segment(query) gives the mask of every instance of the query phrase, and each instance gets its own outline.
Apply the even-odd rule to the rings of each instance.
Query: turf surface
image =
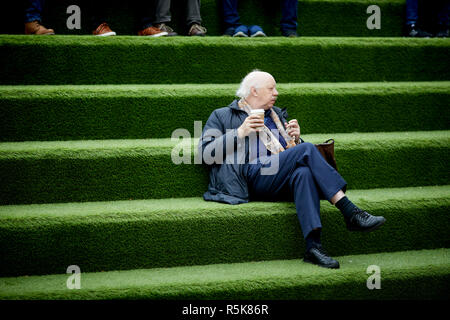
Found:
[[[449,299],[447,287],[450,266],[449,249],[436,249],[337,257],[342,267],[338,270],[328,270],[307,264],[300,260],[281,260],[232,264],[226,264],[158,269],[87,273],[81,273],[81,289],[68,290],[66,286],[68,274],[11,278],[0,278],[0,299],[7,299],[230,299],[330,299],[334,300],[355,299]],[[366,285],[369,275],[366,270],[371,264],[380,267],[381,290],[369,290]]]
[[[199,197],[206,191],[208,179],[206,168],[199,164],[194,164],[193,151],[190,164],[174,164],[171,157],[190,150],[188,138],[186,148],[176,139],[140,139],[134,140],[53,141],[37,142],[12,142],[0,143],[0,174],[2,181],[0,188],[0,204],[11,204],[116,200],[181,197]],[[448,131],[429,131],[423,132],[363,133],[341,134],[326,134],[304,135],[305,142],[320,143],[330,138],[334,138],[336,142],[336,157],[339,171],[348,183],[350,189],[439,185],[448,184],[449,178],[447,167],[449,155],[450,139]],[[198,142],[194,138],[193,146]]]
[[[144,39],[134,36],[121,36],[98,39],[90,36],[63,36],[39,37],[0,35],[0,85],[39,84],[143,84],[202,83],[238,83],[245,74],[256,68],[264,70],[275,75],[279,83],[324,82],[403,81],[435,81],[450,80],[448,56],[450,43],[444,39],[376,38],[341,38],[321,37],[238,39],[225,37]]]
[[[171,136],[173,131],[179,128],[185,128],[194,136],[194,121],[200,121],[204,124],[213,110],[229,104],[233,99],[238,84],[184,84],[180,85],[126,85],[4,86],[0,87],[0,139],[4,141],[114,139],[166,138]],[[434,82],[396,82],[289,84],[283,83],[278,84],[279,97],[276,105],[286,107],[290,117],[299,120],[303,134],[318,133],[444,130],[450,129],[449,113],[445,112],[450,100],[450,82],[432,81]]]
[[[293,203],[277,202],[255,202],[235,206],[205,201],[201,198],[172,199],[9,206],[0,206],[0,250],[2,257],[0,276],[7,276],[60,273],[69,265],[77,264],[85,271],[98,271],[252,261],[300,258],[304,251],[304,242]],[[347,194],[357,205],[376,215],[383,215],[388,221],[374,233],[351,233],[347,231],[341,213],[326,201],[322,201],[321,212],[323,227],[323,243],[330,255],[341,255],[448,247],[450,239],[448,213],[450,206],[450,186],[360,190],[351,190]]]

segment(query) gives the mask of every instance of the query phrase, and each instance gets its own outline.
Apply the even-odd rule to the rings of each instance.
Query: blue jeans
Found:
[[[436,1],[426,3],[425,1],[421,2],[421,6],[434,6],[437,11],[437,22],[439,25],[448,26],[449,24],[450,1],[446,0]],[[419,18],[419,0],[406,0],[406,25],[416,24]]]
[[[245,164],[243,171],[244,177],[246,178],[249,189],[250,200],[263,200],[274,201],[279,200],[290,201],[294,200],[298,217],[305,239],[312,229],[322,228],[320,217],[320,200],[329,200],[340,190],[346,191],[347,183],[334,168],[327,163],[314,145],[306,142],[284,151],[278,154],[279,160],[278,172],[273,175],[262,175],[260,168],[270,166],[271,156],[261,158],[262,164]]]
[[[27,0],[25,3],[25,21],[23,22],[41,21],[41,17],[42,9],[44,5],[44,0]]]
[[[297,30],[297,16],[298,0],[282,0],[281,3],[282,9],[282,17],[280,25],[282,30]],[[237,9],[238,4],[238,0],[222,0],[223,10],[223,16],[224,20],[225,28],[233,27],[237,27],[243,23],[240,23],[240,18]]]

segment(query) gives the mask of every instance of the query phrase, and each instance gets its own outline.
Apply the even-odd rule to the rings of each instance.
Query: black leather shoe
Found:
[[[339,262],[330,257],[325,251],[321,245],[320,245],[316,247],[313,247],[306,252],[304,258],[304,262],[315,264],[322,267],[329,268],[338,269],[339,267]]]
[[[349,231],[362,231],[367,232],[372,231],[383,225],[386,220],[383,216],[374,216],[360,209],[356,209],[353,213],[353,215],[350,219],[346,218],[345,219],[346,224]]]

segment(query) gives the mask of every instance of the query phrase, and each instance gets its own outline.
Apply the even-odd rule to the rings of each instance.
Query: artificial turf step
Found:
[[[132,140],[55,141],[33,142],[8,142],[0,143],[0,204],[44,203],[184,197],[200,196],[207,190],[208,176],[206,166],[195,164],[194,153],[199,139],[140,139]],[[336,157],[339,171],[348,183],[349,189],[356,189],[436,185],[446,185],[450,180],[448,168],[450,141],[449,131],[330,134],[302,135],[306,142],[320,143],[330,138],[335,138]],[[175,164],[172,160],[181,161],[184,148],[184,154],[192,149],[191,157],[185,157],[190,163]]]
[[[214,109],[227,105],[233,100],[238,84],[185,84],[181,85],[124,85],[0,86],[0,141],[39,141],[100,139],[123,139],[166,138],[171,136],[173,131],[179,128],[184,128],[194,135],[194,121],[200,121],[204,123]],[[308,84],[292,83],[279,83],[277,87],[279,94],[277,106],[286,107],[290,117],[299,120],[303,134],[316,133],[445,130],[450,130],[450,114],[446,112],[450,98],[450,82],[446,81],[428,82],[312,83]]]
[[[67,289],[68,274],[9,278],[0,278],[0,299],[177,299],[256,299],[267,300],[290,299],[314,300],[321,299],[343,300],[376,299],[440,299],[449,300],[448,283],[450,276],[450,249],[436,249],[362,255],[354,255],[338,257],[341,267],[337,270],[324,269],[304,262],[298,259],[183,267],[88,273],[81,273],[80,289]],[[377,266],[379,271],[379,289],[369,289],[367,283],[375,283],[368,278],[373,275],[373,271],[367,272],[369,266]]]
[[[369,0],[299,0],[298,5],[298,32],[304,36],[402,36],[405,9],[404,0],[373,1]],[[57,34],[91,34],[90,18],[91,13],[86,6],[86,1],[80,0],[47,0],[44,7],[43,20],[46,26],[53,28]],[[274,36],[282,35],[279,29],[281,14],[280,1],[243,0],[239,2],[239,14],[243,24],[256,24],[262,26],[267,35]],[[132,4],[137,1],[110,1],[105,9],[107,21],[115,32],[121,35],[136,34],[136,19]],[[211,36],[221,35],[223,31],[221,7],[221,1],[213,0],[201,0],[201,11],[203,24],[208,30],[207,34]],[[23,5],[20,1],[8,4],[13,7],[4,11],[6,23],[0,28],[0,33],[23,33]],[[185,35],[188,31],[185,25],[184,4],[180,0],[174,1],[172,7],[172,20],[170,24],[180,35]],[[67,13],[67,8],[71,5],[79,5],[81,12],[81,29],[68,29],[67,20],[71,15]],[[380,8],[381,24],[379,29],[368,29],[366,21],[371,14],[366,13],[368,6],[375,4]]]
[[[77,265],[84,271],[98,271],[161,267],[299,258],[304,254],[304,241],[296,214],[295,204],[286,202],[254,202],[238,205],[230,205],[205,201],[201,198],[171,199],[55,204],[0,206],[0,250],[2,258],[0,276],[8,276],[63,273],[69,265]],[[341,255],[448,247],[450,238],[448,213],[450,208],[450,186],[431,187],[349,190],[346,194],[354,203],[375,215],[382,215],[388,220],[380,229],[371,233],[356,233],[347,231],[343,218],[339,211],[326,201],[321,201],[321,216],[323,225],[322,242],[329,253],[334,256]]]
[[[450,63],[448,57],[450,42],[445,39],[378,38],[334,38],[320,37],[240,39],[221,37],[184,37],[151,39],[134,36],[101,37],[77,36],[32,37],[23,35],[0,35],[0,85],[39,84],[150,84],[193,83],[238,83],[246,73],[256,68],[261,69],[276,75],[278,82],[351,82],[374,81],[435,81],[450,80]]]

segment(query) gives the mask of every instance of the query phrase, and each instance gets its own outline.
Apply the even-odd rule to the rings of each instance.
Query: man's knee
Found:
[[[295,169],[291,176],[291,183],[295,181],[303,181],[313,179],[312,173],[309,167],[305,166],[300,166]]]
[[[302,154],[308,154],[312,152],[312,151],[315,147],[315,145],[309,142],[303,142],[303,143],[296,145],[294,148],[298,154],[304,155]]]

